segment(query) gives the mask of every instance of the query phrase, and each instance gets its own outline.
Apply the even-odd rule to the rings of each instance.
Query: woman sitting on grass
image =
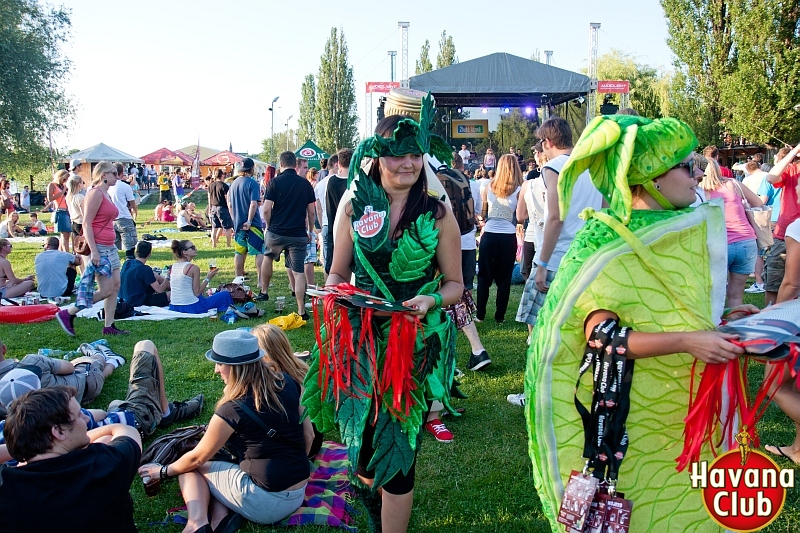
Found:
[[[278,372],[282,372],[293,379],[303,390],[302,384],[309,369],[308,365],[294,354],[289,341],[283,330],[272,324],[267,323],[254,327],[251,332],[258,340],[260,348],[265,352],[264,358],[272,363]],[[307,441],[312,442],[311,448],[308,453],[308,458],[313,458],[320,450],[324,436],[316,428],[307,417],[304,423],[304,430]]]
[[[179,209],[176,222],[178,230],[182,232],[194,232],[204,230],[205,226],[200,223],[197,219],[192,216],[192,214],[188,208],[188,204],[181,203]]]
[[[176,219],[173,213],[173,209],[172,202],[168,200],[163,200],[155,209],[154,214],[154,218],[156,222],[174,222]]]
[[[219,401],[204,436],[195,448],[173,463],[164,466],[154,463],[143,465],[139,470],[140,475],[164,479],[178,475],[181,493],[187,505],[188,521],[183,533],[233,532],[240,527],[243,517],[258,524],[272,524],[285,518],[298,509],[303,501],[310,470],[306,454],[309,444],[304,435],[304,426],[307,422],[301,425],[300,386],[284,373],[278,372],[264,356],[265,352],[252,334],[241,330],[229,330],[216,335],[206,357],[215,364],[214,372],[220,375],[225,385],[222,397]],[[211,459],[228,442],[242,460],[240,465]],[[280,351],[269,345],[270,351]]]
[[[27,292],[32,290],[34,286],[33,275],[28,276],[24,278],[17,278],[14,273],[10,263],[6,257],[13,251],[13,245],[5,238],[0,238],[0,299],[5,298],[10,298],[23,295]]]
[[[202,314],[213,308],[224,311],[233,303],[230,292],[220,291],[207,297],[204,294],[210,282],[218,273],[218,269],[211,269],[201,282],[200,277],[200,268],[191,262],[197,254],[197,247],[189,240],[173,240],[171,247],[174,256],[177,261],[171,268],[167,279],[170,280],[171,296],[170,310],[184,313],[197,314]]]

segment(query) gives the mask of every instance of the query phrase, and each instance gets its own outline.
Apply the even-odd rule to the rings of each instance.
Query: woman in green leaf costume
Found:
[[[691,209],[700,172],[694,165],[695,136],[686,125],[675,119],[650,120],[642,117],[614,115],[595,118],[583,132],[559,178],[560,212],[566,214],[574,181],[586,169],[610,207],[599,212],[585,212],[588,222],[575,238],[554,281],[536,323],[525,374],[526,411],[535,484],[553,531],[564,531],[556,519],[570,471],[583,469],[584,429],[572,397],[589,335],[595,326],[608,318],[632,329],[628,342],[628,358],[636,359],[627,420],[628,447],[619,471],[617,489],[634,502],[630,532],[719,531],[704,509],[699,491],[691,491],[688,474],[675,472],[675,460],[680,453],[689,396],[692,363],[696,359],[705,364],[723,363],[744,351],[728,341],[732,337],[715,331],[723,310],[726,281],[726,233],[722,204],[713,201]],[[591,379],[584,379],[577,393],[583,405],[591,404]]]
[[[415,311],[382,316],[376,312],[357,310],[344,311],[329,300],[324,307],[325,323],[307,375],[303,401],[313,422],[324,432],[338,424],[341,436],[348,449],[353,483],[367,506],[373,531],[406,531],[412,508],[415,464],[429,401],[437,399],[449,409],[449,395],[455,369],[454,328],[441,307],[457,302],[463,293],[460,262],[460,230],[451,212],[444,203],[428,193],[422,154],[433,153],[443,161],[451,152],[441,139],[430,136],[431,98],[423,101],[420,123],[394,114],[378,123],[375,136],[362,142],[354,154],[350,177],[353,197],[344,209],[350,223],[340,223],[336,231],[333,264],[326,284],[344,287],[354,273],[356,289],[403,304]],[[374,159],[368,175],[360,168],[364,156]]]

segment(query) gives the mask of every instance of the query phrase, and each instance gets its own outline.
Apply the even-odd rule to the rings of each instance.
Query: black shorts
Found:
[[[82,235],[82,223],[71,222],[72,232],[75,235]]]
[[[304,273],[304,268],[307,246],[309,242],[308,237],[284,237],[267,231],[265,238],[265,249],[264,254],[276,261],[279,261],[281,253],[286,249],[286,266],[296,273]]]
[[[210,206],[210,212],[211,228],[233,229],[233,224],[229,209],[221,206]]]

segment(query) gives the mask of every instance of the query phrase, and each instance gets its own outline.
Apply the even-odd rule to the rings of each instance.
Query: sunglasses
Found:
[[[184,249],[184,251],[193,250],[197,250],[195,244]]]
[[[691,161],[678,163],[671,168],[674,169],[679,169],[684,168],[688,169],[690,177],[694,177],[695,162],[693,158]]]

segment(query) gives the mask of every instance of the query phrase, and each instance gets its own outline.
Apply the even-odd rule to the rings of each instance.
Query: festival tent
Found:
[[[309,168],[321,169],[320,160],[330,158],[329,154],[325,152],[312,141],[311,140],[307,140],[304,145],[295,152],[295,155],[308,160],[308,164]]]
[[[84,182],[88,184],[91,179],[91,174],[95,164],[105,161],[124,163],[143,163],[143,160],[102,143],[72,154],[64,158],[63,162],[67,163],[73,159],[77,159],[83,163],[80,167],[77,174],[83,178]]]
[[[194,160],[197,152],[199,152],[199,158],[201,162],[204,160],[209,158],[216,154],[221,152],[221,150],[200,146],[194,144],[179,149],[178,151],[182,152]]]
[[[526,106],[557,105],[588,94],[591,89],[590,80],[587,76],[506,53],[495,53],[486,56],[463,62],[411,77],[409,81],[409,88],[432,93],[438,106],[491,107],[511,106],[516,107]]]
[[[220,167],[232,165],[242,161],[242,157],[232,152],[226,150],[218,153],[206,159],[202,160],[200,164],[203,166]]]
[[[162,148],[141,157],[145,164],[179,166],[192,165],[192,158],[180,151],[173,151],[166,148]]]

